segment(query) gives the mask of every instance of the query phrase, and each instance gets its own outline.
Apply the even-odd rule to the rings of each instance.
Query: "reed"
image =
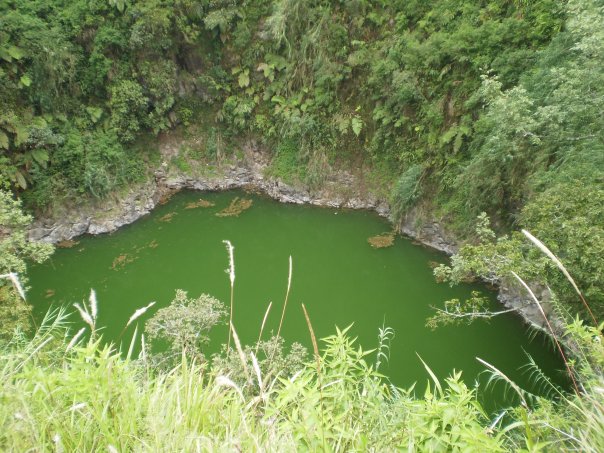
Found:
[[[147,305],[143,307],[136,310],[135,311],[126,324],[126,328],[132,324],[133,322],[139,318],[145,313],[152,307],[154,306],[156,302],[154,301],[152,302],[151,302]]]
[[[132,323],[138,319],[144,314],[152,307],[157,303],[154,301],[151,302],[145,306],[135,310],[120,333],[119,338],[121,338],[127,329]]]
[[[89,297],[89,302],[87,306],[83,301],[82,305],[75,303],[72,305],[76,308],[84,322],[89,325],[92,335],[94,336],[96,329],[96,324],[98,312],[98,304],[95,290],[91,289]]]
[[[125,358],[114,348],[93,340],[77,348],[82,330],[71,339],[61,336],[61,322],[48,317],[31,341],[0,349],[0,399],[0,445],[9,451],[137,451],[297,451],[387,451],[402,449],[417,451],[439,450],[482,451],[509,451],[546,445],[555,450],[599,451],[604,439],[601,383],[589,394],[564,396],[560,407],[553,402],[536,409],[537,399],[529,401],[526,393],[505,374],[484,360],[478,359],[492,374],[493,379],[504,380],[520,396],[521,406],[491,420],[483,414],[473,391],[468,389],[456,374],[441,382],[426,365],[427,371],[438,390],[421,397],[414,396],[413,391],[384,386],[376,371],[363,360],[367,352],[359,350],[347,336],[347,329],[327,338],[322,353],[306,306],[302,306],[313,347],[314,360],[293,374],[265,381],[261,362],[241,344],[234,326],[230,325],[236,350],[258,392],[253,394],[234,377],[216,373],[209,364],[200,364],[183,354],[181,362],[171,369],[146,372],[132,356],[133,345],[142,338],[136,331]]]
[[[234,343],[245,373],[246,378],[250,383],[251,379],[247,363],[243,349],[236,331],[233,324],[230,322],[230,329],[232,332]],[[229,349],[226,353],[230,353]]]
[[[313,354],[315,358],[316,363],[317,379],[319,388],[320,404],[320,412],[322,424],[321,433],[322,439],[322,443],[323,451],[326,451],[325,430],[325,416],[323,392],[323,387],[321,375],[321,359],[316,338],[312,324],[306,308],[302,302],[302,308],[310,335],[313,347]]]
[[[555,332],[546,314],[545,313],[541,304],[529,286],[525,283],[523,279],[519,277],[516,273],[512,271],[512,275],[516,278],[527,291],[533,300],[536,304],[540,312],[543,317],[551,336],[555,342],[556,346],[562,357],[569,375],[573,383],[574,390],[578,394],[580,393],[577,381],[576,382],[575,374],[572,369]]]
[[[4,274],[0,275],[0,279],[1,278],[9,279],[12,283],[14,287],[17,291],[20,297],[24,300],[26,300],[26,297],[25,292],[22,286],[17,274],[13,272],[11,272]]]
[[[552,260],[570,283],[575,291],[578,295],[583,305],[589,314],[595,327],[599,325],[590,307],[576,283],[561,261],[547,246],[525,229],[522,229],[522,233],[547,256]]]
[[[272,301],[270,301],[268,306],[263,318],[257,342],[256,343],[255,353],[253,353],[257,356],[260,343],[264,329],[268,316],[272,306]]]
[[[234,292],[235,273],[234,254],[234,248],[229,240],[223,240],[223,242],[226,246],[228,254],[229,260],[229,268],[225,271],[229,274],[230,288],[230,308],[229,325],[232,325],[233,321],[233,314]],[[231,328],[229,331],[227,346],[227,350],[231,349],[230,348],[231,336]]]
[[[290,254],[289,259],[289,267],[287,287],[285,299],[284,303],[281,317],[277,333],[278,338],[279,337],[284,319],[286,309],[290,291],[292,278],[292,272],[293,268],[292,263],[292,258]]]

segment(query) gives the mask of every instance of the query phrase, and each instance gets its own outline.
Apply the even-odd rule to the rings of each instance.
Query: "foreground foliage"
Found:
[[[43,262],[51,255],[54,249],[52,245],[33,242],[28,240],[27,230],[33,220],[31,216],[24,214],[21,209],[21,203],[13,199],[12,194],[0,189],[0,275],[20,275],[20,282],[16,285],[27,285],[26,273],[27,261]],[[19,290],[11,280],[0,278],[0,342],[5,341],[12,336],[15,327],[25,330],[29,329],[31,306],[24,301],[19,294]]]
[[[3,383],[0,394],[0,449],[14,451],[89,451],[94,450],[117,451],[260,451],[347,451],[354,450],[389,451],[401,449],[420,451],[500,451],[524,449],[528,451],[576,449],[601,452],[604,445],[604,399],[601,374],[604,353],[598,334],[576,322],[567,331],[581,346],[582,357],[575,367],[583,378],[581,395],[559,394],[554,401],[530,397],[519,390],[521,405],[508,409],[505,417],[485,414],[476,398],[476,390],[469,389],[461,380],[461,373],[456,373],[441,383],[427,370],[432,377],[423,394],[393,387],[375,368],[373,352],[361,350],[345,330],[323,339],[321,356],[295,370],[285,368],[270,378],[261,371],[251,350],[245,350],[253,364],[244,370],[242,384],[208,364],[191,361],[186,353],[172,370],[154,369],[144,352],[134,360],[130,351],[125,356],[96,337],[83,340],[68,333],[64,312],[60,311],[49,315],[32,340],[18,336],[1,350],[0,377]]]

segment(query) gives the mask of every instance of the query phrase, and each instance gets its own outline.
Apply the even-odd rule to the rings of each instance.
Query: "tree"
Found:
[[[187,292],[179,289],[176,293],[175,297],[169,306],[161,309],[146,323],[145,330],[150,341],[151,348],[161,345],[167,346],[168,351],[158,356],[170,360],[180,357],[182,353],[200,360],[204,360],[203,349],[209,340],[209,333],[211,329],[222,321],[226,311],[222,302],[207,294],[203,294],[196,298],[188,298]]]

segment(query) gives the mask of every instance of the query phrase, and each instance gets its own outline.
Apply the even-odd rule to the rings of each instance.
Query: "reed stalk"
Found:
[[[287,305],[289,295],[291,286],[292,276],[292,258],[290,254],[289,259],[289,266],[288,281],[286,294],[284,304],[280,321],[277,334],[277,337],[279,337],[284,319],[284,317]]]
[[[528,285],[524,281],[521,277],[519,277],[516,273],[512,271],[512,275],[518,280],[527,291],[535,303],[536,303],[539,310],[544,319],[552,337],[563,359],[566,368],[573,383],[574,388],[578,396],[580,393],[579,388],[573,372],[569,364],[569,362],[566,356],[554,330],[540,303],[535,295]]]
[[[229,258],[229,268],[225,271],[229,274],[230,288],[230,309],[229,324],[232,325],[233,319],[234,290],[235,273],[234,256],[234,248],[229,240],[223,240],[223,242],[226,246],[228,252]],[[230,349],[231,335],[231,329],[229,329],[228,339],[227,346],[227,351],[231,350]]]
[[[122,330],[119,337],[120,338],[122,337],[126,330],[135,320],[139,318],[147,311],[152,307],[154,306],[156,302],[152,301],[147,305],[136,310],[135,311],[131,316]]]
[[[246,358],[238,336],[235,329],[233,324],[230,322],[230,329],[232,332],[233,338],[235,345],[237,351],[245,373],[248,382],[251,382],[251,378],[247,364]]]
[[[257,356],[260,343],[263,332],[269,313],[272,306],[272,301],[271,301],[268,306],[266,311],[262,322],[261,327],[254,354]]]
[[[599,325],[589,305],[572,277],[560,260],[548,247],[528,231],[523,229],[522,233],[546,255],[553,261],[571,284],[578,295],[582,303],[588,312],[596,328]]]
[[[323,451],[326,451],[325,432],[324,406],[323,389],[321,374],[321,361],[317,342],[313,327],[310,318],[306,309],[305,305],[301,303],[302,308],[310,334],[317,368],[317,379],[319,387],[320,406],[321,416],[321,430],[323,447]]]

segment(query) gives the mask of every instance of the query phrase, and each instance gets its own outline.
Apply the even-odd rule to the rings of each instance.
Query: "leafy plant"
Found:
[[[158,310],[156,314],[146,322],[145,331],[149,339],[151,349],[156,345],[162,345],[168,349],[167,358],[172,360],[179,359],[182,354],[201,360],[204,358],[203,351],[209,340],[209,332],[222,321],[226,312],[223,303],[205,293],[196,298],[189,298],[184,290],[177,290],[175,297],[168,307]]]

